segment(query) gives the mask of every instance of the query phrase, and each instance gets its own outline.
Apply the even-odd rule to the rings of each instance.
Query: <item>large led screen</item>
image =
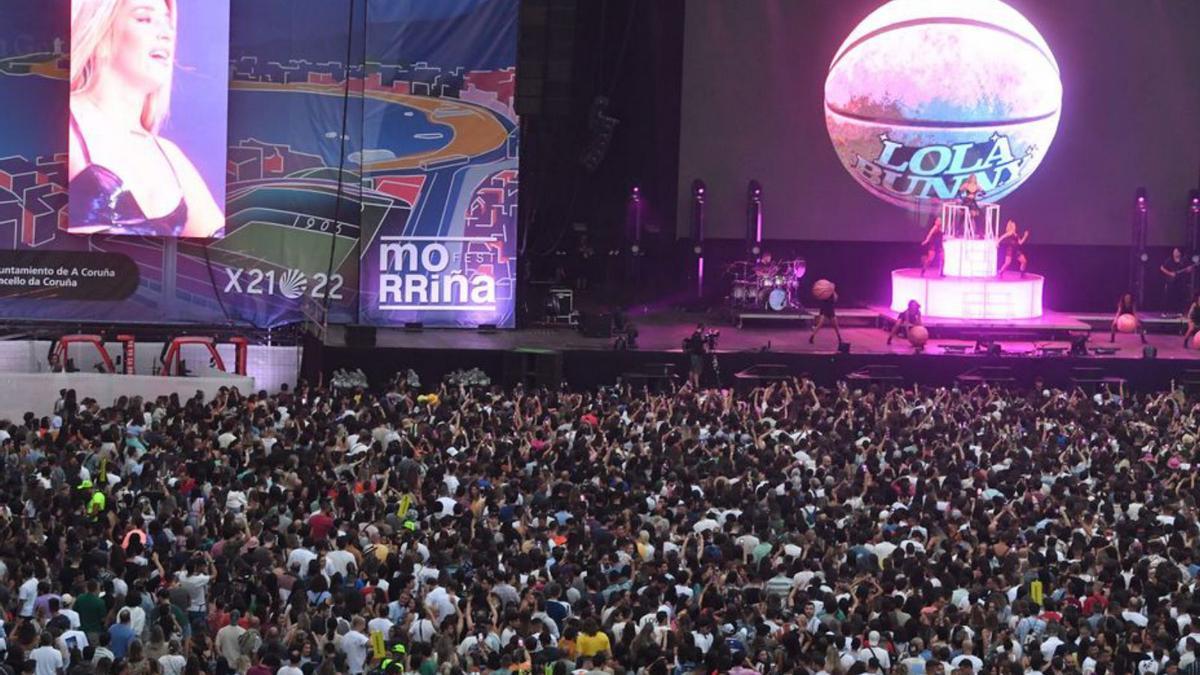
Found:
[[[125,235],[211,239],[223,236],[227,136],[230,0],[72,0],[70,45],[68,155],[69,201],[67,231],[84,235]]]
[[[1150,197],[1150,244],[1189,242],[1187,204],[1200,164],[1200,3],[1189,0],[882,0],[690,0],[687,4],[678,203],[679,233],[687,234],[691,181],[698,178],[706,182],[706,236],[737,238],[744,232],[746,184],[755,179],[762,185],[763,229],[766,239],[857,241],[919,241],[944,202],[955,200],[969,180],[982,191],[981,202],[998,204],[1000,223],[1012,219],[1033,230],[1038,244],[1128,245],[1135,191],[1144,186]]]

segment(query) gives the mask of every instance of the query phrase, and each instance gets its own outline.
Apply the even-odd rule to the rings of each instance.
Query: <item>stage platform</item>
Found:
[[[1122,379],[1137,387],[1166,387],[1173,381],[1195,380],[1200,387],[1200,353],[1183,349],[1181,335],[1148,335],[1149,344],[1157,353],[1147,359],[1138,336],[1120,333],[1112,344],[1107,332],[1091,332],[1088,356],[1068,356],[1070,340],[1005,338],[1003,330],[1012,335],[1053,332],[1087,334],[1088,325],[1070,315],[1048,314],[1032,325],[1025,321],[1007,322],[989,341],[999,345],[1000,354],[976,353],[976,338],[934,337],[919,354],[901,337],[889,345],[884,327],[842,327],[842,339],[849,344],[848,353],[839,353],[833,330],[825,329],[809,345],[810,327],[796,324],[749,324],[740,329],[722,322],[718,315],[646,310],[629,312],[638,330],[637,350],[614,351],[614,338],[591,338],[569,328],[533,328],[485,333],[469,330],[426,329],[417,333],[400,329],[379,329],[375,346],[346,347],[343,327],[331,327],[321,369],[327,373],[336,368],[362,368],[374,383],[382,383],[399,371],[412,367],[429,383],[457,369],[479,367],[499,382],[525,382],[554,387],[564,379],[578,386],[610,385],[620,378],[645,382],[684,377],[687,361],[681,344],[699,322],[721,331],[718,360],[723,385],[732,385],[735,374],[753,366],[772,366],[771,371],[804,374],[828,383],[866,367],[889,366],[900,379],[931,384],[953,384],[958,376],[978,367],[1009,367],[1014,384],[1032,383],[1039,376],[1049,384],[1067,386],[1080,377],[1078,368],[1100,368],[1100,376]],[[979,326],[958,326],[938,320],[935,333],[962,331],[978,334]],[[888,308],[865,308],[881,320],[895,318]],[[1111,353],[1096,353],[1095,348],[1112,349]],[[707,383],[717,383],[710,373]]]
[[[1091,326],[1073,315],[1044,311],[1040,317],[1027,319],[958,319],[923,316],[922,321],[929,330],[932,338],[982,339],[997,340],[1070,340],[1073,335],[1091,330]],[[880,325],[889,329],[896,319],[898,312],[882,305],[870,308],[879,315]],[[1103,327],[1108,327],[1107,321]]]

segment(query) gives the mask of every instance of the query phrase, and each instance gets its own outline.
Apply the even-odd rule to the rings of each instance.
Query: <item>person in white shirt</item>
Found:
[[[65,649],[66,656],[64,668],[71,665],[69,656],[71,650],[77,650],[81,655],[90,643],[85,633],[77,629],[70,629],[63,632],[59,639],[63,648]]]
[[[18,592],[18,598],[20,605],[18,613],[19,618],[32,619],[34,615],[35,605],[38,593],[38,585],[39,581],[31,569],[27,571],[28,577],[20,586]]]
[[[179,575],[180,585],[187,590],[189,598],[188,612],[195,618],[204,619],[207,615],[207,604],[206,593],[207,587],[215,573],[215,569],[211,557],[206,553],[204,557],[206,568],[205,573],[200,573],[200,561],[194,558],[188,561],[185,572]]]
[[[437,628],[431,620],[425,617],[419,617],[414,619],[409,628],[409,637],[415,643],[419,643],[430,644],[437,633]]]
[[[1182,637],[1178,642],[1176,648],[1176,652],[1181,655],[1188,651],[1192,651],[1189,647],[1189,640],[1192,644],[1192,648],[1200,646],[1200,631],[1194,630],[1188,634]]]
[[[75,629],[80,628],[80,615],[72,608],[74,599],[70,594],[64,594],[61,599],[61,603],[59,613],[67,617],[70,623],[70,628]]]
[[[351,628],[342,638],[340,645],[340,649],[346,657],[347,671],[350,675],[360,675],[364,672],[368,658],[368,652],[369,638],[364,633],[365,623],[362,617],[356,616],[352,619]]]
[[[182,675],[187,661],[186,657],[180,654],[181,650],[181,645],[178,638],[172,638],[168,644],[168,653],[160,657],[158,661],[162,675]]]
[[[343,579],[347,576],[350,566],[356,563],[354,555],[348,551],[340,549],[328,551],[325,555],[325,561],[324,572],[327,576],[331,577],[337,574],[341,575]],[[349,537],[344,535],[338,538],[338,542],[339,546],[343,547],[349,544]]]
[[[858,652],[857,659],[860,663],[869,664],[872,658],[876,659],[883,670],[887,671],[891,669],[891,665],[890,656],[886,650],[879,646],[881,637],[878,631],[871,631],[868,635],[868,643]]]
[[[140,604],[138,596],[135,594],[127,597],[126,608],[129,612],[130,618],[130,626],[134,632],[134,636],[139,639],[145,636],[147,614]]]
[[[435,622],[440,626],[448,617],[457,613],[457,598],[452,591],[446,587],[449,581],[448,574],[439,579],[439,584],[426,595],[424,602],[425,607],[435,615]]]
[[[301,578],[307,577],[310,562],[318,558],[318,554],[308,549],[301,547],[297,547],[289,553],[287,562],[288,568],[296,571]]]
[[[301,659],[301,655],[299,651],[292,650],[288,656],[288,662],[280,667],[277,671],[275,675],[303,675],[303,671],[300,667]],[[163,675],[167,675],[165,672]]]
[[[248,499],[245,492],[235,487],[230,489],[226,496],[225,505],[225,509],[235,514],[241,513],[246,507],[248,503]]]
[[[390,636],[394,623],[387,617],[388,609],[385,605],[380,611],[378,616],[370,620],[367,624],[367,630],[368,634],[379,632],[386,638]]]
[[[983,660],[973,654],[973,643],[966,641],[962,645],[962,653],[951,661],[951,665],[956,668],[961,667],[963,663],[967,663],[971,668],[973,673],[977,673],[983,668],[984,664]]]
[[[35,662],[35,675],[62,675],[65,668],[64,658],[60,650],[54,646],[54,637],[47,631],[41,635],[40,646],[30,651],[29,658]]]

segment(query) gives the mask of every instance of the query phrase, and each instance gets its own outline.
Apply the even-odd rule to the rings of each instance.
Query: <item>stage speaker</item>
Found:
[[[847,342],[839,342],[837,349],[838,354],[849,354],[851,351],[851,344]]]
[[[513,350],[505,353],[503,364],[503,379],[506,386],[521,384],[531,388],[537,387],[556,388],[561,384],[563,376],[562,352],[547,350]]]
[[[565,115],[570,113],[574,62],[577,0],[523,0],[520,4],[518,24],[517,73],[515,108],[518,115]]]
[[[1155,359],[1157,356],[1157,348],[1151,345],[1143,346],[1143,359]]]
[[[346,328],[345,338],[347,347],[356,348],[374,348],[376,345],[376,328],[369,326],[351,325],[347,325]]]
[[[585,313],[580,318],[580,329],[584,337],[601,338],[610,338],[613,334],[614,322],[613,315],[609,314],[595,314]]]

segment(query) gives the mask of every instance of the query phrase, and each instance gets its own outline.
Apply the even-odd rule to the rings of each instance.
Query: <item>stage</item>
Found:
[[[1148,359],[1137,335],[1119,333],[1111,344],[1107,330],[1091,330],[1087,356],[1070,356],[1071,336],[1088,335],[1089,322],[1071,315],[1048,313],[1040,319],[983,323],[960,320],[926,320],[934,338],[919,353],[902,337],[887,344],[887,327],[894,316],[886,307],[846,310],[841,335],[850,352],[840,354],[833,330],[823,329],[813,345],[808,343],[811,321],[806,314],[784,323],[758,322],[736,328],[719,313],[636,310],[629,315],[638,330],[637,349],[614,350],[615,338],[586,337],[573,328],[539,327],[493,332],[462,330],[377,330],[374,344],[346,345],[345,329],[332,326],[322,358],[325,373],[337,368],[362,368],[376,385],[402,369],[414,368],[425,382],[436,381],[454,369],[478,367],[499,382],[523,381],[551,387],[565,379],[578,387],[612,384],[619,378],[660,379],[663,373],[683,377],[687,362],[681,344],[700,321],[721,332],[717,350],[723,386],[732,384],[736,373],[755,366],[776,366],[784,372],[830,382],[866,367],[887,366],[901,379],[929,384],[950,384],[963,374],[980,367],[1009,368],[1012,384],[1031,384],[1039,376],[1049,384],[1066,386],[1081,378],[1079,369],[1100,369],[1102,376],[1122,379],[1137,387],[1163,387],[1175,380],[1200,380],[1200,353],[1184,349],[1178,332],[1147,335],[1148,345],[1157,351]],[[707,383],[717,383],[709,372]],[[1177,324],[1163,323],[1166,330]]]

